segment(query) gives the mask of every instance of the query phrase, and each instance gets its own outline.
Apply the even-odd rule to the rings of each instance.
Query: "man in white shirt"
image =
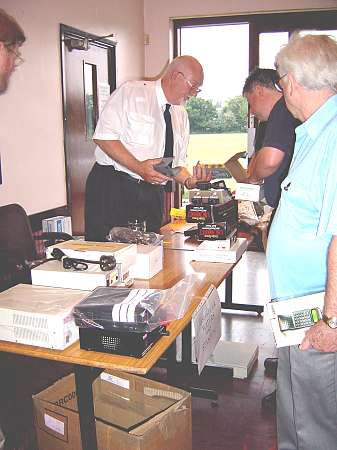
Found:
[[[186,168],[187,148],[189,137],[189,123],[184,104],[191,97],[197,95],[203,82],[203,69],[199,62],[191,56],[181,56],[171,61],[162,78],[156,81],[133,81],[125,83],[111,95],[100,117],[94,134],[96,163],[88,177],[86,187],[85,236],[87,240],[103,241],[113,226],[127,226],[129,221],[138,220],[146,222],[147,230],[158,232],[162,222],[164,185],[170,178],[155,170],[154,166],[160,162],[163,156],[173,156],[172,167],[180,169],[174,179],[189,189],[194,188],[198,180],[210,178],[210,174],[197,166],[191,175]],[[166,126],[164,118],[165,109],[169,110],[172,125],[173,137],[171,144],[171,155],[167,155],[165,145]]]

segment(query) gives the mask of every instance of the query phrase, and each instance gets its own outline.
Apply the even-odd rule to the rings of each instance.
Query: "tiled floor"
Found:
[[[274,389],[275,381],[265,376],[263,362],[266,357],[275,356],[276,352],[268,322],[266,317],[259,317],[254,313],[247,313],[240,311],[224,311],[222,318],[222,329],[223,339],[238,342],[256,343],[259,348],[259,354],[258,361],[248,378],[243,380],[237,379],[231,380],[218,378],[214,380],[214,385],[217,389],[219,396],[218,406],[214,408],[209,400],[193,398],[193,450],[219,449],[228,450],[267,450],[276,449],[276,438],[275,417],[271,414],[266,414],[261,411],[261,398]],[[247,252],[236,268],[233,275],[233,302],[238,303],[263,304],[269,299],[269,287],[265,261],[265,254],[257,252]],[[220,295],[223,293],[220,287]]]
[[[259,348],[259,355],[258,360],[247,379],[235,379],[227,378],[221,373],[212,371],[202,374],[199,384],[205,387],[216,390],[218,394],[217,406],[210,400],[193,397],[192,404],[193,450],[276,450],[276,431],[274,414],[261,412],[261,400],[263,396],[273,391],[275,384],[274,380],[264,375],[264,358],[272,356],[277,356],[271,332],[266,318],[257,314],[231,310],[222,312],[222,338],[229,341],[255,343]],[[235,269],[233,280],[233,302],[240,303],[263,304],[269,299],[269,288],[264,253],[248,252]],[[224,290],[222,286],[219,290],[220,297],[224,295]]]

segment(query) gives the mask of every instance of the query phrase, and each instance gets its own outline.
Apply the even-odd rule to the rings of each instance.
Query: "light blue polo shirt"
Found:
[[[329,244],[333,235],[337,235],[337,95],[334,95],[305,122],[296,129],[296,140],[293,158],[288,175],[282,183],[281,188],[281,199],[271,227],[268,239],[267,258],[270,281],[271,299],[278,299],[321,291],[325,289],[327,270],[327,256]]]

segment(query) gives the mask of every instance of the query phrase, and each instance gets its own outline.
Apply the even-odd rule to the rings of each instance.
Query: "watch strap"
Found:
[[[322,319],[329,327],[333,329],[337,329],[337,316],[327,316],[324,314],[323,313]]]

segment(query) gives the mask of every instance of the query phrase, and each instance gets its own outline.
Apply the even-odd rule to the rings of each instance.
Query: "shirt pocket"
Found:
[[[296,239],[306,238],[304,239],[311,240],[316,238],[316,237],[320,216],[320,211],[317,205],[316,191],[311,189],[309,185],[306,181],[301,181],[295,180],[290,181],[290,176],[282,182],[281,187],[283,191],[281,199],[282,212],[284,216],[284,221],[288,228],[288,231],[292,230],[292,233],[295,233]],[[299,180],[305,180],[303,175]]]
[[[143,114],[131,112],[127,114],[126,128],[125,131],[125,138],[126,142],[132,145],[145,146],[149,146],[153,144],[154,136],[155,123],[153,117]]]

